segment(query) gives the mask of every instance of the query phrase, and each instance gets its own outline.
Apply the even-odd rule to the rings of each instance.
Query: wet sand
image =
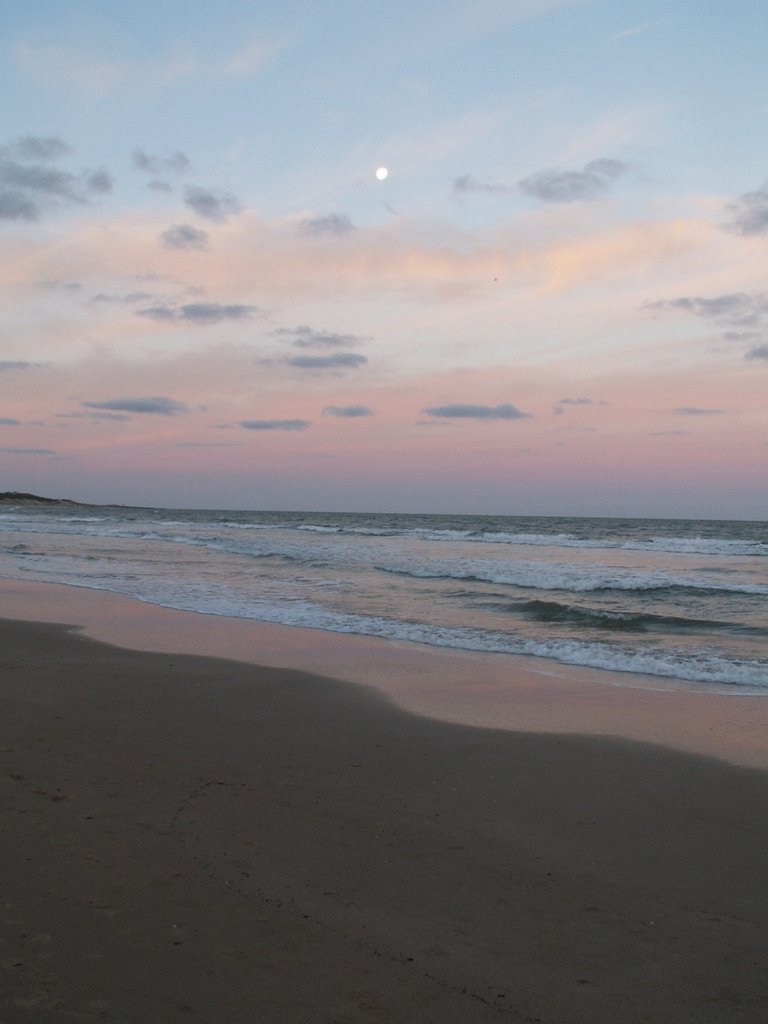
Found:
[[[196,1020],[220,1024],[344,1024],[521,1021],[564,1024],[755,1022],[768,1015],[768,772],[662,745],[614,737],[484,728],[411,714],[372,689],[292,669],[176,653],[149,653],[106,644],[64,627],[7,619],[0,622],[0,739],[3,833],[0,849],[0,1020],[12,1024],[81,1020],[126,1024]],[[721,700],[734,709],[721,731],[737,734],[752,700],[704,695],[697,704],[702,736],[716,728]],[[669,717],[669,694],[605,686],[608,693],[642,693],[642,703]],[[78,623],[74,604],[60,600],[61,621]],[[429,662],[450,675],[451,655]],[[395,656],[389,672],[405,672]]]

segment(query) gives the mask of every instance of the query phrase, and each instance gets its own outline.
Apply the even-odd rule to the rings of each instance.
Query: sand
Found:
[[[108,645],[61,626],[6,619],[0,622],[0,739],[3,839],[0,849],[0,1020],[7,1024],[89,1021],[129,1024],[196,1020],[212,1024],[429,1024],[510,1020],[560,1024],[756,1022],[768,1016],[768,772],[660,745],[617,738],[481,728],[414,715],[368,688],[293,670],[197,656],[142,652]]]

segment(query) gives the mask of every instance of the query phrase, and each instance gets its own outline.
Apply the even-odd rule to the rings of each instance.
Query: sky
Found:
[[[765,519],[768,515],[768,5],[762,0],[429,0],[375,4],[362,0],[228,0],[192,5],[183,0],[3,0],[0,20],[0,488],[96,502],[178,507]]]

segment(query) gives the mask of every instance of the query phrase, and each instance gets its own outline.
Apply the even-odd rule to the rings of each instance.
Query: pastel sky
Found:
[[[767,518],[768,504],[768,6],[764,0],[388,0],[259,0],[194,4],[181,0],[3,0],[0,23],[0,487],[93,501],[185,507]]]

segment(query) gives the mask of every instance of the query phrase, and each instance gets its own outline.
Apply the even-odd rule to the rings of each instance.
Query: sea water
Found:
[[[6,505],[0,513],[0,576],[107,590],[172,608],[514,656],[524,655],[592,668],[650,675],[736,692],[768,690],[768,525],[757,522],[541,517],[218,511],[58,505]]]

